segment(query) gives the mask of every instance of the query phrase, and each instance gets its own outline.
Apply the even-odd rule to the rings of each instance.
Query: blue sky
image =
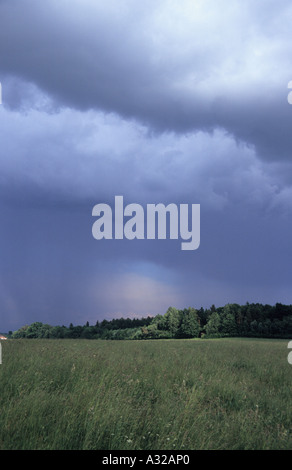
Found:
[[[92,324],[105,318],[163,314],[171,304],[178,308],[220,306],[230,302],[292,303],[291,282],[292,186],[292,107],[288,102],[288,82],[292,80],[291,30],[292,8],[290,1],[182,0],[108,1],[0,0],[0,79],[2,86],[2,104],[0,108],[0,330],[7,331],[35,321],[55,324]],[[123,195],[126,203],[201,204],[201,243],[198,250],[182,252],[177,240],[95,240],[92,236],[92,207],[99,203],[114,204],[115,195]]]

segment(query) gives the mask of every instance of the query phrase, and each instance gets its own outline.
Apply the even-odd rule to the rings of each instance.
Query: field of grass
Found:
[[[85,340],[9,340],[2,343],[2,363],[0,370],[0,450],[19,449],[38,449],[165,450],[292,449],[291,435],[292,421],[292,367],[287,360],[287,341],[278,340],[234,339],[202,340],[115,341]]]

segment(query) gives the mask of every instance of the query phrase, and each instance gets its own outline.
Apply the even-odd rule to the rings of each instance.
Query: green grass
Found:
[[[2,342],[3,363],[0,367],[0,450],[13,449],[43,449],[160,450],[175,449],[182,450],[205,449],[291,449],[292,367],[287,360],[287,340],[219,339],[213,340],[104,341],[84,340],[14,340]]]

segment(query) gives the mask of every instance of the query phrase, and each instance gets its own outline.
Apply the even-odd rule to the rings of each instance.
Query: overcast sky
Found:
[[[0,81],[2,85],[2,102],[0,112],[0,331],[13,330],[36,321],[57,325],[94,323],[98,320],[164,314],[170,305],[179,308],[221,306],[231,302],[292,303],[291,275],[292,211],[292,107],[288,102],[288,82],[292,80],[292,6],[290,0],[178,0],[14,0],[0,0]],[[182,252],[179,240],[95,240],[92,235],[92,209],[95,204],[106,203],[113,207],[116,194],[124,196],[125,203],[201,204],[201,242],[198,250]]]

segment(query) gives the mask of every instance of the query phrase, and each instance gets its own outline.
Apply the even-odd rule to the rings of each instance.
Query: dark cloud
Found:
[[[1,2],[0,9],[2,24],[0,38],[1,72],[22,78],[37,85],[58,102],[82,110],[94,108],[138,120],[159,131],[168,130],[183,132],[198,129],[210,131],[222,127],[239,139],[256,146],[260,157],[276,160],[290,158],[292,116],[287,104],[287,87],[290,69],[289,64],[291,38],[289,24],[290,3],[284,0],[276,10],[270,1],[265,11],[249,1],[243,6],[237,4],[230,8],[226,1],[225,9],[209,1],[211,9],[185,1],[178,7],[167,1],[138,6],[129,1],[119,8],[111,1],[106,6],[93,2],[67,7],[66,3],[42,2],[28,0],[24,2]]]
[[[167,0],[144,2],[96,2],[85,0],[81,3],[27,0],[22,2],[0,1],[0,78],[3,90],[3,104],[0,108],[0,255],[0,330],[15,329],[26,323],[37,321],[59,324],[94,322],[106,317],[163,313],[172,304],[178,307],[221,305],[228,302],[291,303],[291,165],[290,161],[292,110],[287,101],[287,84],[292,79],[290,63],[290,1],[266,2],[264,8],[253,2],[224,2],[224,9],[212,0],[173,2]],[[92,207],[101,201],[113,206],[115,195],[123,195],[125,203],[177,203],[201,203],[201,243],[198,251],[181,252],[179,240],[95,240],[92,236]]]

